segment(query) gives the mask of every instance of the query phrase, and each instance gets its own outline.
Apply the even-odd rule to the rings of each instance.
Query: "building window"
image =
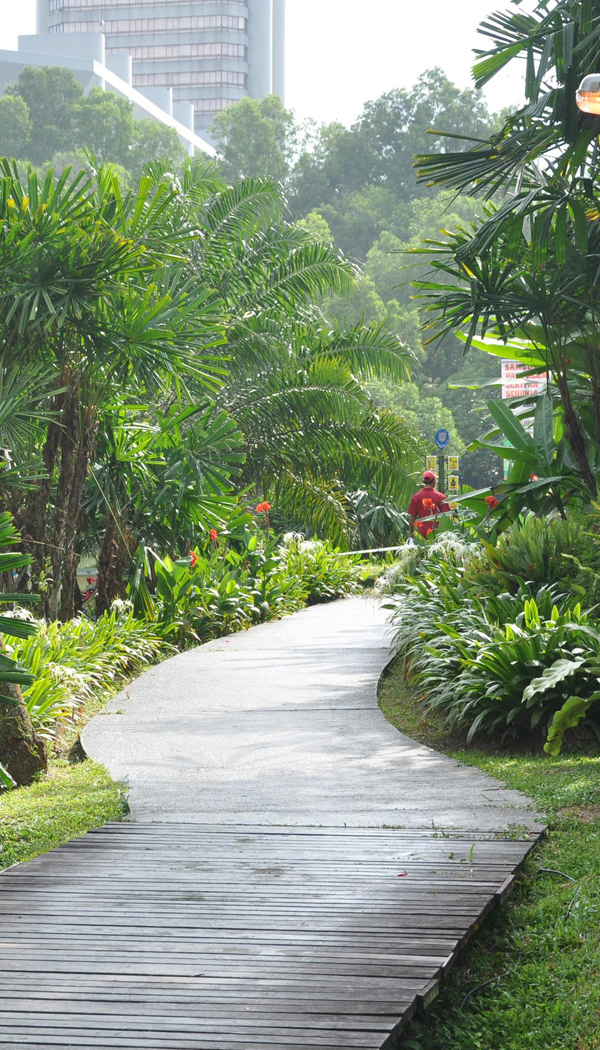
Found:
[[[211,16],[191,16],[176,18],[169,17],[158,19],[149,18],[139,19],[112,19],[104,20],[102,31],[108,35],[120,33],[149,33],[154,34],[158,32],[189,32],[195,30],[221,29],[239,32],[246,32],[247,27],[246,18],[233,16],[209,15]],[[51,27],[50,32],[100,32],[100,21],[75,22],[59,23]]]
[[[220,112],[233,104],[235,100],[227,99],[195,99],[193,98],[189,100],[193,103],[196,114],[214,114]]]
[[[246,89],[247,79],[245,74],[231,71],[185,71],[146,73],[134,73],[133,78],[133,87],[157,86],[176,87],[203,86],[228,86]]]
[[[50,0],[49,5],[50,14],[66,10],[82,10],[104,9],[110,7],[145,7],[157,5],[163,6],[167,5],[175,7],[182,6],[182,0]],[[246,0],[227,0],[228,4],[242,5]],[[204,2],[214,2],[214,0],[195,0],[195,3]]]
[[[221,58],[246,59],[246,49],[244,45],[229,44],[220,42],[196,44],[155,45],[111,48],[107,48],[108,53],[116,53],[129,54],[135,60],[163,60],[173,58],[179,59],[192,58]]]
[[[110,19],[105,21],[105,29],[106,33],[143,32],[153,33],[160,32],[187,32],[195,30],[225,29],[235,31],[246,31],[246,19],[238,16],[209,15],[205,16],[191,16],[156,18],[130,19]]]

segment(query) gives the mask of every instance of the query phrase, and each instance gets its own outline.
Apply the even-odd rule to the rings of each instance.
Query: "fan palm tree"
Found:
[[[432,263],[433,279],[416,282],[434,317],[430,326],[433,338],[463,329],[467,334],[466,351],[478,335],[493,331],[501,342],[525,341],[538,365],[551,373],[562,404],[562,422],[576,467],[593,495],[597,492],[593,449],[600,447],[600,371],[597,354],[599,320],[598,277],[600,258],[600,201],[596,191],[599,118],[579,113],[574,96],[581,76],[596,70],[600,56],[600,15],[592,4],[569,0],[540,0],[528,14],[515,1],[510,11],[489,16],[479,30],[492,41],[473,69],[480,87],[511,61],[526,59],[526,105],[508,118],[501,132],[470,150],[418,158],[420,178],[496,199],[476,229],[460,229],[448,238],[423,246]]]
[[[74,611],[82,496],[103,405],[125,390],[134,387],[147,396],[178,388],[187,376],[205,390],[215,385],[224,371],[222,347],[225,338],[222,307],[203,281],[186,264],[184,245],[190,242],[188,232],[171,231],[165,218],[175,193],[166,183],[143,178],[136,192],[123,199],[118,181],[110,168],[102,170],[96,179],[88,179],[83,173],[70,180],[68,169],[56,183],[50,171],[42,185],[31,168],[22,177],[16,163],[0,161],[0,347],[5,361],[43,364],[52,371],[55,388],[43,444],[43,459],[46,475],[29,506],[28,525],[38,572],[50,564],[50,584],[46,612],[68,618]]]

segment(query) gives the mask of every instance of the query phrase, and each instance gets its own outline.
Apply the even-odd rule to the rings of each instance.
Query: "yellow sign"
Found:
[[[458,509],[458,503],[451,502],[450,501],[449,506],[450,511],[457,511]]]
[[[459,457],[455,456],[448,456],[448,468],[450,472],[459,472]]]
[[[456,475],[449,475],[448,480],[448,491],[455,493],[459,492],[459,477]]]
[[[434,455],[428,455],[426,458],[426,470],[435,472],[437,467],[437,457]]]

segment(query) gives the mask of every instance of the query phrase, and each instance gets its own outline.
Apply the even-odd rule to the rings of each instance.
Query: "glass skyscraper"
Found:
[[[285,78],[285,0],[124,0],[37,0],[37,33],[64,33],[101,32],[106,35],[106,54],[130,54],[133,65],[133,87],[150,96],[170,88],[175,102],[190,102],[194,105],[196,130],[200,132],[210,127],[216,113],[246,96],[259,98],[274,92],[284,98]]]

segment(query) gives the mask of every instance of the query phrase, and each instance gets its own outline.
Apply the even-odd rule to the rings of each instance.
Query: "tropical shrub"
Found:
[[[119,603],[95,622],[80,617],[63,624],[56,622],[34,621],[20,609],[13,614],[15,624],[31,626],[36,633],[7,645],[7,651],[29,675],[29,685],[24,689],[23,698],[34,726],[41,736],[48,740],[54,739],[62,727],[76,723],[85,703],[113,688],[124,677],[169,649],[153,624],[136,618],[127,603]]]
[[[11,651],[10,640],[15,639],[26,639],[36,632],[37,628],[32,621],[12,617],[9,612],[0,616],[0,788],[10,788],[19,783],[26,783],[45,766],[43,746],[36,735],[24,703],[21,688],[32,685],[34,679],[29,669],[24,668]],[[0,580],[5,573],[12,580],[17,571],[29,565],[31,559],[22,553],[2,550],[0,554]],[[13,546],[20,540],[11,515],[7,512],[0,514],[0,547]],[[31,601],[33,596],[0,592],[0,604],[6,604],[21,600]]]
[[[464,569],[477,561],[482,555],[482,548],[480,544],[464,537],[456,532],[441,533],[432,543],[416,543],[412,545],[406,545],[400,549],[394,562],[377,582],[376,593],[381,597],[404,592],[407,581],[411,579],[416,572],[425,573],[429,570],[436,572],[435,566],[446,566]]]
[[[495,623],[487,616],[484,603],[461,609],[453,624],[438,622],[441,638],[431,640],[427,646],[427,668],[416,675],[417,686],[423,690],[426,707],[442,713],[448,728],[467,728],[469,743],[478,731],[502,739],[536,731],[546,737],[546,751],[558,754],[566,728],[575,725],[600,699],[600,630],[591,623],[578,604],[572,607],[553,605],[549,615],[542,616],[534,598],[525,598],[516,617],[502,623]],[[469,615],[473,611],[482,615]]]
[[[557,518],[548,520],[530,514],[520,518],[498,537],[495,545],[483,540],[481,556],[472,566],[466,578],[479,588],[494,593],[504,589],[515,591],[525,582],[533,586],[551,582],[559,582],[573,575],[573,570],[565,556],[574,550],[577,545],[580,527],[576,521]]]
[[[311,605],[358,593],[360,589],[361,573],[356,559],[351,556],[341,556],[327,543],[316,540],[294,540],[281,549],[283,576],[290,580],[299,580],[305,597],[306,604]]]
[[[193,550],[188,557],[174,560],[167,556],[160,558],[153,552],[141,551],[129,590],[136,613],[155,621],[160,632],[178,645],[204,642],[298,610],[304,606],[354,593],[359,590],[360,572],[352,557],[338,557],[328,544],[289,536],[287,545],[280,545],[279,541],[246,529],[241,550],[225,546],[214,540],[205,551]]]
[[[448,729],[467,729],[469,743],[478,732],[500,739],[536,732],[543,734],[549,753],[558,753],[565,730],[576,725],[589,711],[593,727],[594,706],[600,698],[600,628],[569,594],[561,593],[560,583],[537,585],[518,576],[518,563],[512,564],[513,550],[507,542],[496,564],[489,561],[487,574],[480,568],[489,556],[488,545],[474,545],[477,561],[458,564],[431,554],[433,547],[413,560],[412,575],[388,576],[397,596],[389,603],[396,632],[395,649],[404,662],[405,675],[414,684],[418,701],[442,717]],[[531,532],[527,524],[520,556],[523,560]],[[532,533],[546,550],[537,528]],[[569,534],[561,525],[560,542]],[[556,557],[555,536],[550,555]]]

